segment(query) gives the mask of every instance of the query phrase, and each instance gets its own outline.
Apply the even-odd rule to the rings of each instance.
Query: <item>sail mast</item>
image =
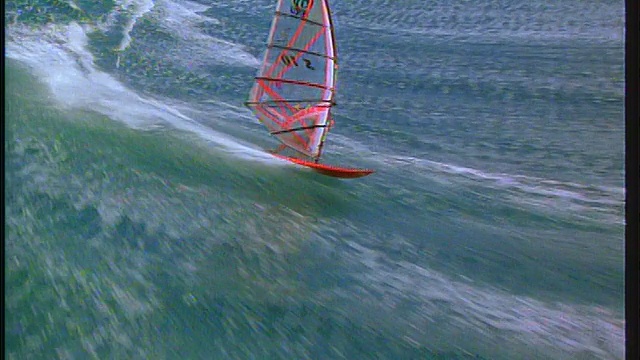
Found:
[[[332,53],[333,63],[326,66],[333,66],[332,76],[333,90],[331,94],[331,103],[335,106],[334,99],[336,92],[336,79],[338,67],[337,58],[337,49],[335,41],[335,33],[330,10],[328,0],[323,0],[324,14],[326,17],[326,24],[328,24],[330,32],[328,46],[330,42],[330,49]],[[329,109],[328,120],[328,125],[323,132],[318,149],[318,154],[315,159],[316,164],[317,163],[322,154],[322,150],[329,131],[333,124],[333,116],[331,113],[331,109]]]

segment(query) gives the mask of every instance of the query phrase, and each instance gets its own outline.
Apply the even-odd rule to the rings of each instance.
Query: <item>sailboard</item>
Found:
[[[245,106],[251,109],[258,119],[283,146],[293,151],[295,156],[273,155],[315,170],[322,174],[336,177],[351,178],[369,175],[374,170],[346,168],[322,164],[319,162],[327,135],[333,123],[331,112],[336,92],[337,54],[333,27],[328,0],[278,0],[275,14],[268,37],[266,52]]]

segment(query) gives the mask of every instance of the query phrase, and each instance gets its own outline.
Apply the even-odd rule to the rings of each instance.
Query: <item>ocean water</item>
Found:
[[[10,359],[618,359],[624,355],[623,284],[624,185],[623,68],[623,1],[460,1],[374,0],[332,1],[340,67],[334,128],[325,145],[326,163],[375,168],[376,174],[357,180],[332,180],[265,155],[276,143],[243,105],[261,60],[276,0],[66,0],[5,1],[5,312],[6,356]]]

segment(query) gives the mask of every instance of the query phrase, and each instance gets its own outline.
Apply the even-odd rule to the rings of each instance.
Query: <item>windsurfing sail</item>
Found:
[[[245,104],[254,112],[258,119],[280,142],[302,154],[314,158],[317,163],[321,153],[323,144],[331,123],[331,108],[334,104],[337,65],[335,44],[328,0],[279,0],[269,34],[265,56],[250,93],[249,99]]]

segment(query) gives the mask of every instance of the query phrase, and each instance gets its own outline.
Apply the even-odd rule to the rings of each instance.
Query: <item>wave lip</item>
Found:
[[[94,64],[94,58],[87,47],[88,42],[87,33],[94,30],[92,26],[73,23],[66,26],[51,24],[35,31],[25,26],[17,25],[7,29],[6,57],[20,61],[30,67],[42,82],[47,85],[56,103],[62,107],[94,111],[105,115],[130,127],[141,130],[155,129],[159,127],[169,125],[176,129],[196,134],[205,141],[218,145],[226,152],[243,159],[278,164],[282,163],[263,151],[230,136],[210,129],[171,106],[159,100],[143,97],[126,87],[109,74],[98,70]]]

